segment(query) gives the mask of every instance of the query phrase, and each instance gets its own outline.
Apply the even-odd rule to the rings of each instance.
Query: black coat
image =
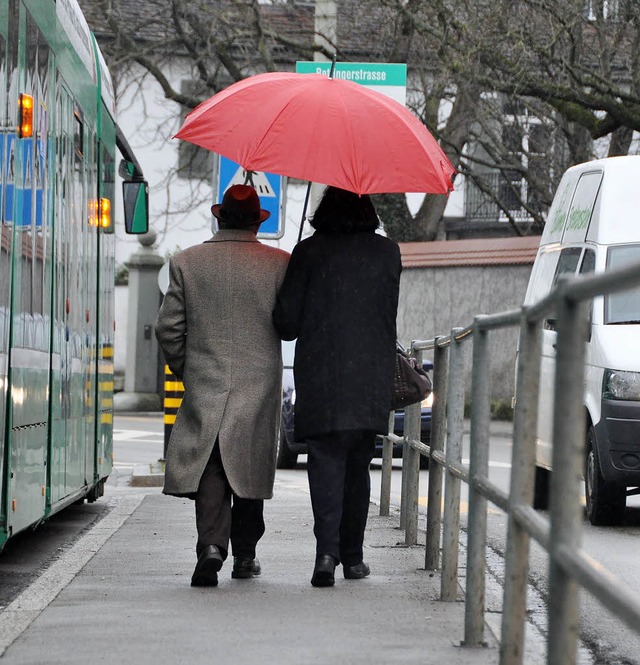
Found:
[[[374,232],[334,233],[316,231],[313,236],[300,242],[293,250],[282,287],[277,298],[273,319],[276,328],[284,340],[297,339],[294,364],[295,396],[295,437],[298,441],[335,431],[365,429],[383,433],[387,431],[393,386],[396,340],[396,321],[401,265],[400,251],[396,243]]]

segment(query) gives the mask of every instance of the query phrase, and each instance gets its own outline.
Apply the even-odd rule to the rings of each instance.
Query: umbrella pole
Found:
[[[312,183],[308,182],[307,190],[306,192],[302,215],[297,242],[299,243],[302,237],[304,222],[306,217],[306,213],[308,205]]]
[[[301,241],[306,213],[308,205],[312,183],[308,182],[307,190],[304,203],[301,221],[299,229],[299,233],[297,242],[299,243]],[[331,65],[329,74],[329,78],[333,78],[334,73],[337,59],[337,54],[334,53]]]

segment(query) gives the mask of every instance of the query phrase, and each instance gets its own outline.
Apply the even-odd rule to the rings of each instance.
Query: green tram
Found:
[[[115,99],[111,77],[76,0],[1,0],[0,11],[0,549],[13,534],[42,521],[72,502],[97,499],[112,468],[113,372],[115,238],[112,218],[116,181],[116,146],[125,158],[119,170],[124,179],[123,194],[127,232],[146,232],[148,188],[138,165],[115,122]]]

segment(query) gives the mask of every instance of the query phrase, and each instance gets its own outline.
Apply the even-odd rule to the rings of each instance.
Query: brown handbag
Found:
[[[401,409],[407,406],[421,401],[427,397],[432,390],[432,384],[428,375],[421,365],[403,349],[398,345],[396,352],[395,374],[394,381],[394,391],[392,405],[393,410]]]

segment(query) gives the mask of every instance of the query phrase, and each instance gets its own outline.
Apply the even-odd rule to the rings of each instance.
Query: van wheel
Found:
[[[278,469],[292,469],[296,466],[298,454],[290,450],[287,444],[286,436],[283,425],[281,423],[277,455],[276,465]]]
[[[533,508],[537,510],[549,510],[550,485],[550,471],[542,467],[536,466],[535,471],[534,489]]]
[[[587,432],[586,442],[585,481],[586,514],[591,524],[597,526],[618,524],[622,520],[626,503],[626,487],[607,483],[602,476],[595,446],[595,435],[593,426],[590,426]]]

